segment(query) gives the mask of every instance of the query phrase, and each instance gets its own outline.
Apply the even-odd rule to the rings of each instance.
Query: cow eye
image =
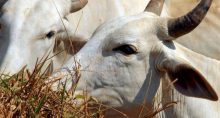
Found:
[[[50,32],[46,34],[46,36],[49,40],[51,38],[55,35],[55,31],[50,31]]]
[[[136,54],[137,52],[137,51],[136,47],[135,47],[131,45],[123,45],[121,46],[120,46],[116,48],[113,49],[113,51],[119,51],[126,55]]]

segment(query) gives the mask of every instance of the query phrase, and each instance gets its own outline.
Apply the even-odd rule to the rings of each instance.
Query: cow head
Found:
[[[88,0],[30,0],[4,0],[1,2],[0,31],[0,70],[6,72],[14,73],[26,65],[30,68],[32,68],[37,59],[40,58],[52,49],[55,43],[55,39],[59,40],[68,39],[73,34],[68,21],[66,18],[67,15],[71,13],[79,10],[85,6]]]
[[[154,13],[152,9],[152,5],[156,0],[152,0],[150,4],[151,8],[146,8],[146,12],[133,16],[128,16],[116,19],[108,22],[99,27],[94,33],[90,40],[86,44],[66,65],[61,72],[55,73],[54,76],[60,76],[60,74],[67,74],[60,82],[67,82],[66,89],[69,89],[75,84],[73,78],[75,74],[75,72],[71,70],[77,67],[73,60],[80,62],[81,76],[77,85],[77,92],[81,92],[86,89],[90,96],[94,96],[102,102],[108,105],[118,107],[124,106],[135,103],[140,105],[145,98],[150,103],[155,95],[161,79],[168,75],[171,81],[178,80],[174,83],[174,87],[181,93],[188,96],[203,98],[211,100],[217,100],[218,98],[215,92],[208,82],[207,82],[202,74],[187,60],[184,48],[172,41],[178,37],[192,31],[201,21],[204,17],[211,3],[211,0],[202,0],[196,8],[184,16],[177,18],[165,18],[157,16],[161,12],[157,12]],[[57,83],[53,85],[55,89],[60,84]],[[70,77],[67,75],[73,75]]]

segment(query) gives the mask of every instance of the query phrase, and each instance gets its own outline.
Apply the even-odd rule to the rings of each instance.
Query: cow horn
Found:
[[[85,8],[85,6],[88,2],[88,0],[71,0],[72,4],[71,2],[71,7],[70,12],[72,13],[77,11],[83,8],[84,6]]]
[[[169,19],[168,22],[168,30],[169,36],[176,38],[186,34],[190,32],[198,26],[204,18],[211,5],[212,1],[213,0],[201,0],[201,1],[193,10],[189,12],[185,15],[177,18]]]
[[[165,0],[150,0],[150,1],[145,9],[145,11],[154,13],[158,15],[159,17],[160,15],[163,7],[164,1]]]

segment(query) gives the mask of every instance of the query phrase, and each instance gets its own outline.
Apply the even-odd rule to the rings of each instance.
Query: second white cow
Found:
[[[83,7],[87,4],[87,0],[30,0],[6,0],[1,2],[0,21],[0,71],[3,72],[13,74],[19,71],[23,66],[27,65],[29,69],[33,69],[36,62],[37,58],[42,58],[48,52],[52,50],[55,42],[55,37],[60,37],[68,39],[71,35],[73,31],[70,27],[69,21],[66,18],[67,15],[73,12],[77,11]]]

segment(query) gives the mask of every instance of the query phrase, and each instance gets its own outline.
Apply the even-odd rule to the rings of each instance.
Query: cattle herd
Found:
[[[26,65],[29,70],[33,69],[37,59],[47,55],[52,56],[53,73],[49,79],[52,80],[61,77],[61,79],[52,85],[52,89],[56,91],[65,81],[67,85],[65,89],[68,90],[76,83],[74,80],[75,70],[80,64],[80,78],[77,82],[76,94],[81,94],[85,91],[88,91],[88,96],[92,96],[98,99],[101,103],[112,107],[122,111],[130,117],[135,118],[147,115],[145,111],[149,105],[159,104],[163,106],[169,101],[177,101],[177,105],[175,105],[169,109],[158,113],[155,117],[180,118],[220,118],[220,101],[217,99],[220,94],[220,61],[193,51],[174,41],[184,35],[189,34],[202,22],[209,10],[213,0],[202,0],[190,11],[184,15],[174,18],[168,17],[167,10],[169,0],[74,0],[0,0],[0,71],[9,74],[15,74]],[[106,117],[121,117],[112,111],[106,113]]]

